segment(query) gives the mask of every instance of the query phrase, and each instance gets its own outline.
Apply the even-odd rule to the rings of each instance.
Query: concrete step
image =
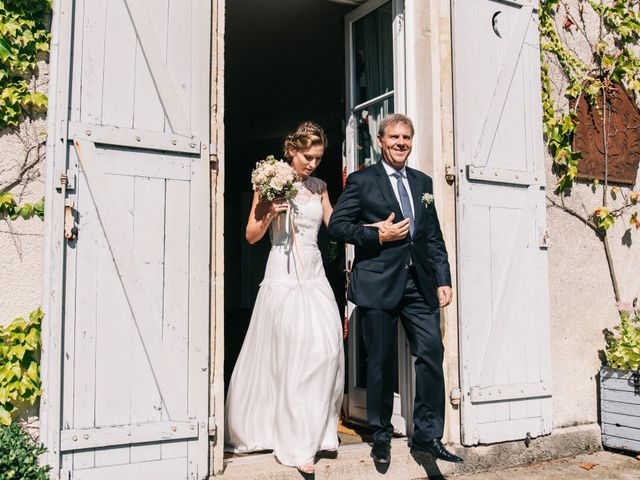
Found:
[[[380,478],[399,480],[407,479],[432,478],[453,472],[453,465],[445,462],[436,463],[430,455],[414,454],[410,453],[406,438],[392,439],[391,462],[386,470],[378,470],[370,457],[370,446],[366,444],[347,445],[339,448],[337,459],[320,459],[316,464],[316,471],[315,476],[304,476],[295,469],[278,464],[272,454],[241,457],[228,460],[223,474],[214,479],[229,480],[299,480],[303,478],[314,478],[318,480],[364,480]]]
[[[370,447],[366,444],[345,445],[339,448],[337,459],[320,459],[316,464],[316,476],[302,476],[297,469],[279,465],[272,454],[252,455],[226,460],[223,472],[210,480],[297,480],[303,479],[332,480],[366,480],[373,479],[404,480],[436,479],[440,476],[460,475],[500,470],[520,465],[534,464],[600,450],[600,430],[597,424],[572,427],[558,428],[550,435],[534,439],[529,443],[518,441],[475,447],[447,446],[447,448],[466,460],[463,464],[452,464],[434,460],[431,456],[424,454],[412,454],[409,450],[406,438],[392,440],[392,459],[386,471],[378,471],[370,456]],[[508,476],[496,477],[509,480]]]

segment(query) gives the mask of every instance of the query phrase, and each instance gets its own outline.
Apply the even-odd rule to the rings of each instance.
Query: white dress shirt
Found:
[[[394,168],[388,164],[385,160],[381,160],[391,183],[392,189],[400,207],[402,205],[399,194],[397,183],[397,179],[395,177],[391,176],[397,172],[401,174],[401,179],[409,196],[410,204],[411,204],[412,214],[415,220],[415,208],[412,193],[409,184],[407,176],[406,167],[404,167],[399,171]],[[402,211],[402,208],[399,209]]]

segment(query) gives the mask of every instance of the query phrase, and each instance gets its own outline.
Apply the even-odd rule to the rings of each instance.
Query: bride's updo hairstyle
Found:
[[[283,149],[285,158],[290,161],[292,157],[289,153],[290,150],[299,150],[306,149],[314,145],[321,145],[325,148],[327,147],[328,141],[327,137],[323,129],[316,123],[312,121],[306,121],[299,124],[296,130],[288,134],[283,143]]]

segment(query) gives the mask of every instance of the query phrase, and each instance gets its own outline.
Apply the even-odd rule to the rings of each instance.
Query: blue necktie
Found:
[[[402,180],[402,176],[400,172],[395,172],[391,175],[397,180],[397,186],[400,199],[401,208],[404,218],[410,219],[410,225],[409,230],[411,238],[414,232],[414,220],[409,196],[404,184]]]

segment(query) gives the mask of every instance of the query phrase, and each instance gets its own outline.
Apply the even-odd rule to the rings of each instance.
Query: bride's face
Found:
[[[291,157],[291,165],[298,175],[301,180],[305,180],[317,168],[321,161],[324,151],[324,146],[320,144],[318,145],[313,145],[305,149],[295,150],[291,149],[289,153]]]

